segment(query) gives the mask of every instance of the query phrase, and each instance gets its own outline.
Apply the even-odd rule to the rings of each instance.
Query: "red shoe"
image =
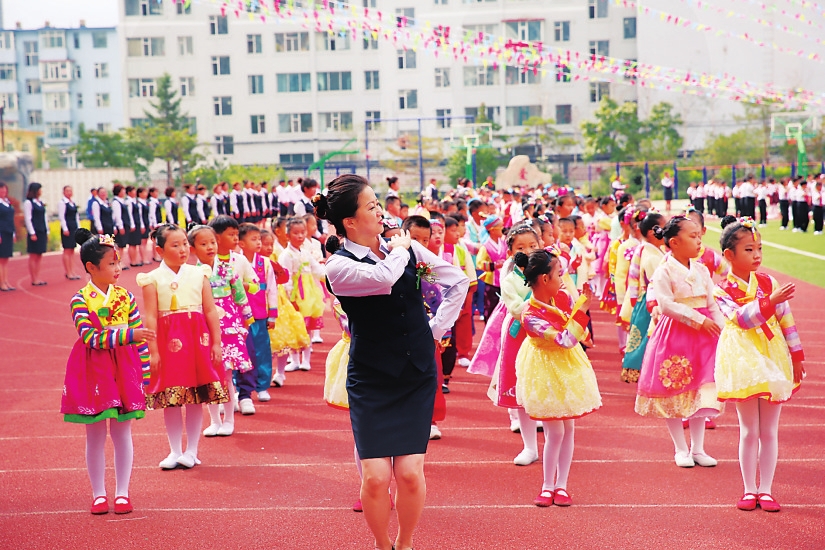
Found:
[[[127,514],[133,512],[133,507],[131,503],[129,498],[124,496],[119,496],[115,498],[114,511],[115,514]]]
[[[362,504],[360,499],[359,499],[353,504],[352,509],[355,512],[363,512],[363,509]]]
[[[557,506],[566,507],[572,505],[572,500],[566,490],[562,488],[556,489],[553,500],[553,504]]]
[[[534,504],[539,507],[548,507],[553,504],[554,496],[554,491],[550,490],[542,490],[540,494],[534,500]]]
[[[100,496],[95,498],[91,507],[91,514],[96,515],[100,515],[107,514],[109,511],[108,499],[104,496]]]
[[[705,429],[708,430],[712,430],[716,428],[717,426],[714,420],[710,418],[706,418],[705,425]]]
[[[745,493],[742,498],[738,501],[737,506],[738,510],[748,511],[752,511],[756,509],[758,501],[757,495],[753,493]]]
[[[682,422],[683,429],[685,429],[689,428],[689,422],[687,419],[683,419]]]
[[[764,493],[759,493],[757,497],[759,505],[764,511],[769,512],[778,512],[782,509],[779,504],[770,494]]]

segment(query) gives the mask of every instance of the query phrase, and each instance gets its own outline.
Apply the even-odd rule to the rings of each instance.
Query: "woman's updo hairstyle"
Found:
[[[558,261],[557,257],[543,249],[531,252],[529,256],[521,252],[517,252],[514,256],[514,263],[521,269],[525,279],[525,286],[530,286],[534,285],[540,276],[551,273],[554,263]]]
[[[682,225],[690,221],[686,216],[675,216],[666,223],[664,227],[654,226],[652,230],[655,238],[664,240],[664,244],[670,249],[670,240],[678,236]]]
[[[150,233],[149,236],[159,248],[163,249],[169,234],[176,231],[180,231],[185,234],[186,232],[177,225],[167,223],[159,226]]]
[[[664,221],[664,216],[658,213],[648,211],[638,223],[638,227],[641,232],[642,236],[647,237],[648,234]]]
[[[319,218],[324,219],[333,224],[337,235],[330,236],[326,243],[326,249],[331,254],[335,253],[340,247],[339,237],[346,237],[346,232],[343,223],[344,219],[355,216],[358,208],[358,199],[363,189],[369,186],[367,180],[361,176],[354,174],[345,174],[336,178],[329,184],[326,195],[318,194],[311,200],[316,209],[315,213]]]
[[[391,176],[386,178],[387,179],[388,185],[392,185],[398,181],[398,177],[394,176]]]
[[[98,268],[106,253],[110,250],[117,250],[112,240],[112,245],[102,244],[100,238],[84,228],[78,228],[74,234],[75,241],[80,247],[80,258],[85,268],[86,264],[90,263]]]
[[[733,250],[741,239],[745,231],[749,232],[756,236],[757,231],[754,221],[749,218],[738,219],[731,215],[725,215],[720,222],[723,229],[720,239],[720,246],[723,252],[729,249]]]

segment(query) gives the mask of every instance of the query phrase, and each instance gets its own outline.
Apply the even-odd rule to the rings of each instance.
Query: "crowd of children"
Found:
[[[572,505],[567,487],[574,446],[575,419],[596,411],[602,402],[587,350],[595,345],[590,309],[599,308],[615,317],[623,362],[616,378],[638,385],[634,409],[641,415],[664,419],[675,448],[674,462],[680,467],[713,466],[717,463],[704,449],[704,433],[729,400],[735,404],[740,424],[740,461],[745,491],[738,508],[779,511],[770,489],[776,462],[776,436],[780,407],[800,387],[803,353],[788,304],[794,289],[758,272],[761,259],[760,234],[752,217],[728,217],[714,198],[707,208],[723,218],[722,254],[702,246],[704,202],[712,185],[693,188],[689,211],[669,219],[627,193],[602,198],[580,197],[558,185],[502,191],[462,184],[443,201],[424,193],[411,216],[404,212],[393,187],[388,195],[384,224],[386,239],[403,231],[434,254],[462,270],[471,281],[460,315],[435,350],[440,382],[429,436],[439,440],[455,366],[491,378],[488,395],[496,406],[508,409],[511,430],[521,433],[524,448],[513,461],[525,467],[539,460],[537,430],[544,431],[544,480],[535,505]],[[185,231],[175,224],[157,224],[151,235],[161,266],[136,278],[145,299],[140,313],[131,294],[117,284],[121,253],[112,238],[79,229],[76,236],[90,283],[74,296],[71,308],[80,338],[68,362],[62,410],[66,420],[87,425],[87,464],[93,492],[92,514],[108,512],[102,473],[107,418],[116,451],[115,513],[132,511],[127,491],[131,466],[130,420],[143,417],[146,409],[162,409],[171,453],[159,463],[164,470],[198,465],[198,437],[229,436],[234,432],[234,411],[254,415],[253,394],[259,402],[270,401],[270,388],[284,386],[287,372],[309,370],[313,343],[319,343],[325,309],[333,308],[343,336],[327,356],[323,398],[334,408],[347,408],[346,371],[349,338],[347,318],[324,283],[324,229],[315,217],[312,201],[296,199],[301,215],[272,219],[271,230],[235,217],[231,206]],[[424,267],[417,275],[428,313],[435,316],[443,298]],[[475,353],[471,354],[475,312],[486,323]],[[762,199],[740,203],[743,215],[761,207]],[[210,422],[202,431],[202,405],[207,404]],[[307,199],[317,186],[302,188]],[[689,427],[689,447],[682,426]]]

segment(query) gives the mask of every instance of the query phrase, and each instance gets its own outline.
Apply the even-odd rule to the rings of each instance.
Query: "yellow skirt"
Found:
[[[559,420],[579,418],[598,409],[602,404],[595,374],[589,360],[581,346],[577,345],[570,349],[563,348],[555,344],[528,337],[521,346],[516,361],[516,396],[518,404],[523,407],[530,417],[536,420]]]
[[[760,328],[745,330],[728,321],[720,336],[716,357],[715,376],[718,398],[724,400],[741,401],[756,397],[762,397],[778,403],[787,401],[800,385],[793,382],[793,368],[789,350],[779,325],[774,318],[769,323],[769,327],[775,336],[769,341]]]
[[[293,277],[293,289],[291,295],[292,301],[297,304],[300,314],[305,318],[318,318],[323,316],[324,312],[324,296],[318,281],[311,274],[305,273],[301,273],[297,277]]]
[[[294,307],[287,297],[284,286],[278,285],[278,315],[274,329],[269,330],[270,343],[273,354],[279,355],[287,352],[291,349],[296,350],[309,347],[310,341],[303,316]]]
[[[327,355],[325,366],[324,399],[327,404],[335,408],[345,409],[349,409],[348,396],[346,388],[347,373],[349,358],[350,338],[342,333],[342,339],[334,345]]]

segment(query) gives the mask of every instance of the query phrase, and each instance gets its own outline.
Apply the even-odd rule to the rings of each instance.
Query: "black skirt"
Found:
[[[673,197],[673,188],[671,187],[663,187],[664,200],[669,201],[671,201]]]
[[[11,258],[13,254],[14,243],[13,238],[13,232],[0,232],[0,258]]]
[[[63,249],[74,249],[77,245],[75,240],[73,231],[69,231],[70,235],[66,236],[61,229],[61,244]]]
[[[435,358],[424,372],[408,362],[398,378],[351,360],[348,367],[347,388],[352,426],[356,447],[361,459],[391,457],[426,453],[432,420],[437,380]]]
[[[114,238],[116,244],[120,249],[125,248],[129,244],[128,239],[128,233],[121,234],[116,228]]]
[[[41,232],[39,230],[36,234],[37,240],[35,241],[32,240],[30,235],[27,236],[27,253],[32,254],[43,254],[47,251],[48,238],[47,233],[44,231]]]
[[[140,246],[142,238],[141,232],[139,228],[131,231],[128,231],[126,235],[128,244],[132,246]]]

